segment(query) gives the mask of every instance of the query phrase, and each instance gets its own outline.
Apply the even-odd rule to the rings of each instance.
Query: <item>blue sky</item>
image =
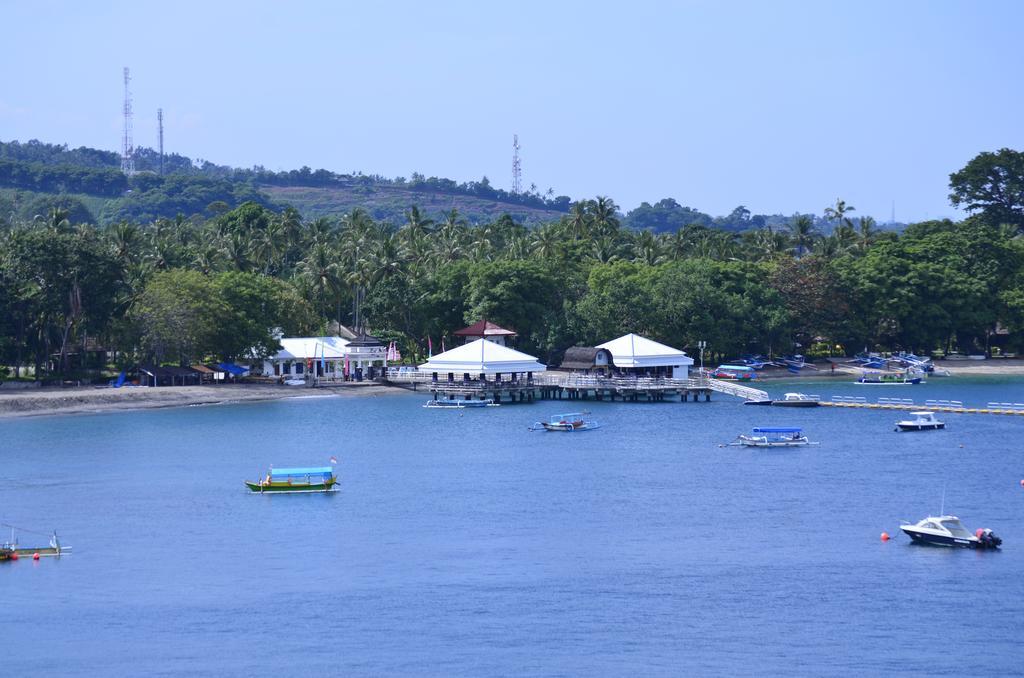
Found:
[[[893,200],[901,222],[958,215],[948,202],[948,176],[982,150],[1024,149],[1024,60],[1019,45],[1024,3],[1008,1],[870,0],[855,2],[481,2],[99,2],[0,2],[5,33],[0,49],[0,140],[37,140],[120,150],[123,66],[132,68],[136,144],[156,147],[156,108],[164,108],[166,150],[223,164],[289,169],[305,166],[395,176],[417,172],[465,181],[487,176],[497,187],[510,188],[512,134],[520,135],[523,183],[578,198],[609,195],[625,210],[667,197],[717,216],[741,204],[756,213],[820,212],[838,197],[885,222]]]

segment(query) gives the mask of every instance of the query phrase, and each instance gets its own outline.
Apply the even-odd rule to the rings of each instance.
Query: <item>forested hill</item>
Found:
[[[274,173],[261,167],[239,169],[174,154],[164,155],[162,173],[159,154],[150,148],[135,149],[136,174],[129,178],[120,171],[120,155],[109,151],[31,141],[26,142],[0,142],[0,209],[26,220],[44,212],[55,203],[54,193],[60,196],[59,203],[79,221],[104,225],[121,221],[145,223],[160,217],[200,215],[206,217],[249,201],[276,208],[292,205],[306,218],[343,214],[359,206],[377,220],[401,224],[409,207],[415,204],[428,216],[437,218],[454,208],[471,223],[492,222],[505,213],[525,225],[557,220],[569,211],[570,197],[538,194],[535,190],[517,195],[493,187],[485,176],[480,181],[463,183],[414,173],[409,179],[345,174],[307,168]]]
[[[120,155],[110,151],[32,141],[0,142],[0,220],[30,220],[56,206],[68,211],[71,222],[104,225],[125,221],[138,224],[177,216],[209,218],[250,201],[278,211],[292,205],[304,219],[338,216],[359,208],[378,221],[398,225],[405,222],[409,208],[416,205],[424,217],[440,222],[453,210],[470,224],[491,223],[507,213],[515,222],[530,226],[557,221],[568,215],[573,202],[568,196],[555,196],[551,188],[542,194],[534,189],[518,195],[493,187],[487,178],[465,183],[413,173],[409,178],[337,173],[307,168],[273,173],[262,167],[239,169],[172,153],[161,159],[155,150],[141,147],[135,150],[135,176],[122,174]],[[785,229],[798,215],[756,215],[741,204],[725,216],[715,217],[666,197],[652,204],[645,202],[621,217],[621,223],[629,229],[671,234],[687,226],[709,227],[738,233],[762,228]],[[830,232],[831,223],[808,214],[822,232]]]

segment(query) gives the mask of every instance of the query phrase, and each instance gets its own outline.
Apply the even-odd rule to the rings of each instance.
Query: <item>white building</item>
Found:
[[[619,371],[640,376],[662,376],[680,379],[688,378],[689,366],[694,365],[694,360],[687,356],[685,352],[635,334],[631,333],[597,346],[611,352],[615,366]]]
[[[433,374],[434,380],[449,381],[466,381],[494,377],[497,381],[506,378],[510,381],[517,381],[531,378],[533,374],[546,371],[546,367],[534,357],[486,339],[481,338],[432,357],[425,363],[419,365],[419,371]]]
[[[276,354],[264,360],[261,373],[265,377],[296,378],[305,378],[310,374],[325,380],[344,380],[346,376],[346,359],[349,378],[372,378],[372,368],[385,367],[386,347],[373,337],[361,336],[354,339],[347,339],[339,337],[300,337],[279,339],[282,349]]]

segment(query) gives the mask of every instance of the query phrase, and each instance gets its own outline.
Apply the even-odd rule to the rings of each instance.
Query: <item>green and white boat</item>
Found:
[[[285,493],[332,492],[337,481],[333,467],[300,467],[298,468],[285,468],[277,469],[271,468],[263,479],[255,482],[245,481],[246,486],[254,493]]]

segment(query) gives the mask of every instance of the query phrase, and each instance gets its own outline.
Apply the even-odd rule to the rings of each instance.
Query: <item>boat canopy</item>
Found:
[[[580,413],[567,413],[563,414],[552,415],[550,419],[550,423],[555,423],[563,421],[575,421],[582,420],[584,414]]]
[[[332,467],[314,467],[300,468],[289,468],[271,469],[270,474],[272,478],[297,477],[318,476],[331,477],[334,472]]]
[[[725,371],[746,372],[754,372],[755,370],[748,366],[726,365],[721,365],[716,369]]]
[[[752,429],[755,434],[760,433],[798,433],[802,431],[802,428],[796,427],[760,427]]]

